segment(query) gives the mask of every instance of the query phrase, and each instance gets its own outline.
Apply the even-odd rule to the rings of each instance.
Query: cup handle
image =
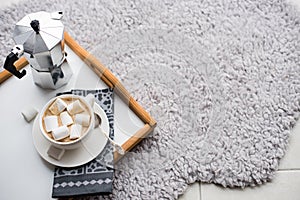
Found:
[[[61,149],[52,145],[51,145],[47,151],[48,156],[49,156],[57,160],[60,160],[63,156],[65,152],[65,149]]]

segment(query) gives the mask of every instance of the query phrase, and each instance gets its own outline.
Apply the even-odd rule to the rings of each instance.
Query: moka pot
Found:
[[[68,83],[72,75],[72,72],[66,60],[66,54],[64,50],[64,27],[61,21],[63,14],[62,12],[58,12],[50,13],[42,11],[40,12],[34,13],[27,15],[16,24],[13,35],[13,39],[16,44],[6,59],[4,64],[4,68],[20,79],[26,74],[26,71],[19,72],[14,65],[14,64],[20,57],[24,55],[30,65],[34,83],[42,88],[49,89],[56,89]]]

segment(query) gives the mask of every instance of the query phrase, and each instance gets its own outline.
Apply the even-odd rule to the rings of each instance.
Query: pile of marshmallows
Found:
[[[67,137],[73,140],[79,138],[83,129],[83,126],[89,126],[90,120],[90,115],[82,112],[86,111],[85,110],[80,101],[81,100],[77,100],[69,104],[67,104],[63,99],[57,98],[53,104],[49,108],[50,112],[54,115],[46,116],[44,119],[45,128],[47,132],[52,134],[52,135],[55,140],[61,140]],[[58,117],[60,117],[61,122],[61,126],[59,126]]]

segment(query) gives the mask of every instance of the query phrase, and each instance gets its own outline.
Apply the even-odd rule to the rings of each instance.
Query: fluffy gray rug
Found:
[[[154,117],[158,122],[158,126],[152,135],[145,139],[116,166],[114,185],[114,194],[105,198],[122,199],[175,199],[184,192],[187,185],[196,181],[210,182],[232,187],[237,186],[241,187],[252,186],[271,180],[287,147],[290,131],[298,118],[300,109],[300,17],[294,8],[279,0],[241,1],[237,0],[167,1],[127,1],[47,0],[29,0],[24,4],[19,4],[0,11],[0,15],[2,23],[0,28],[1,54],[2,59],[14,44],[11,38],[14,23],[28,13],[41,10],[51,11],[64,10],[64,23],[69,33],[84,47],[93,53],[120,78],[133,95]]]

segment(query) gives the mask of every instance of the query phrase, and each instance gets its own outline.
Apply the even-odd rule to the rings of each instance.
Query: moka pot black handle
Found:
[[[6,59],[3,67],[12,74],[20,79],[24,76],[26,75],[26,70],[22,70],[22,72],[19,72],[14,65],[15,62],[19,59],[17,55],[12,52],[6,57]]]

